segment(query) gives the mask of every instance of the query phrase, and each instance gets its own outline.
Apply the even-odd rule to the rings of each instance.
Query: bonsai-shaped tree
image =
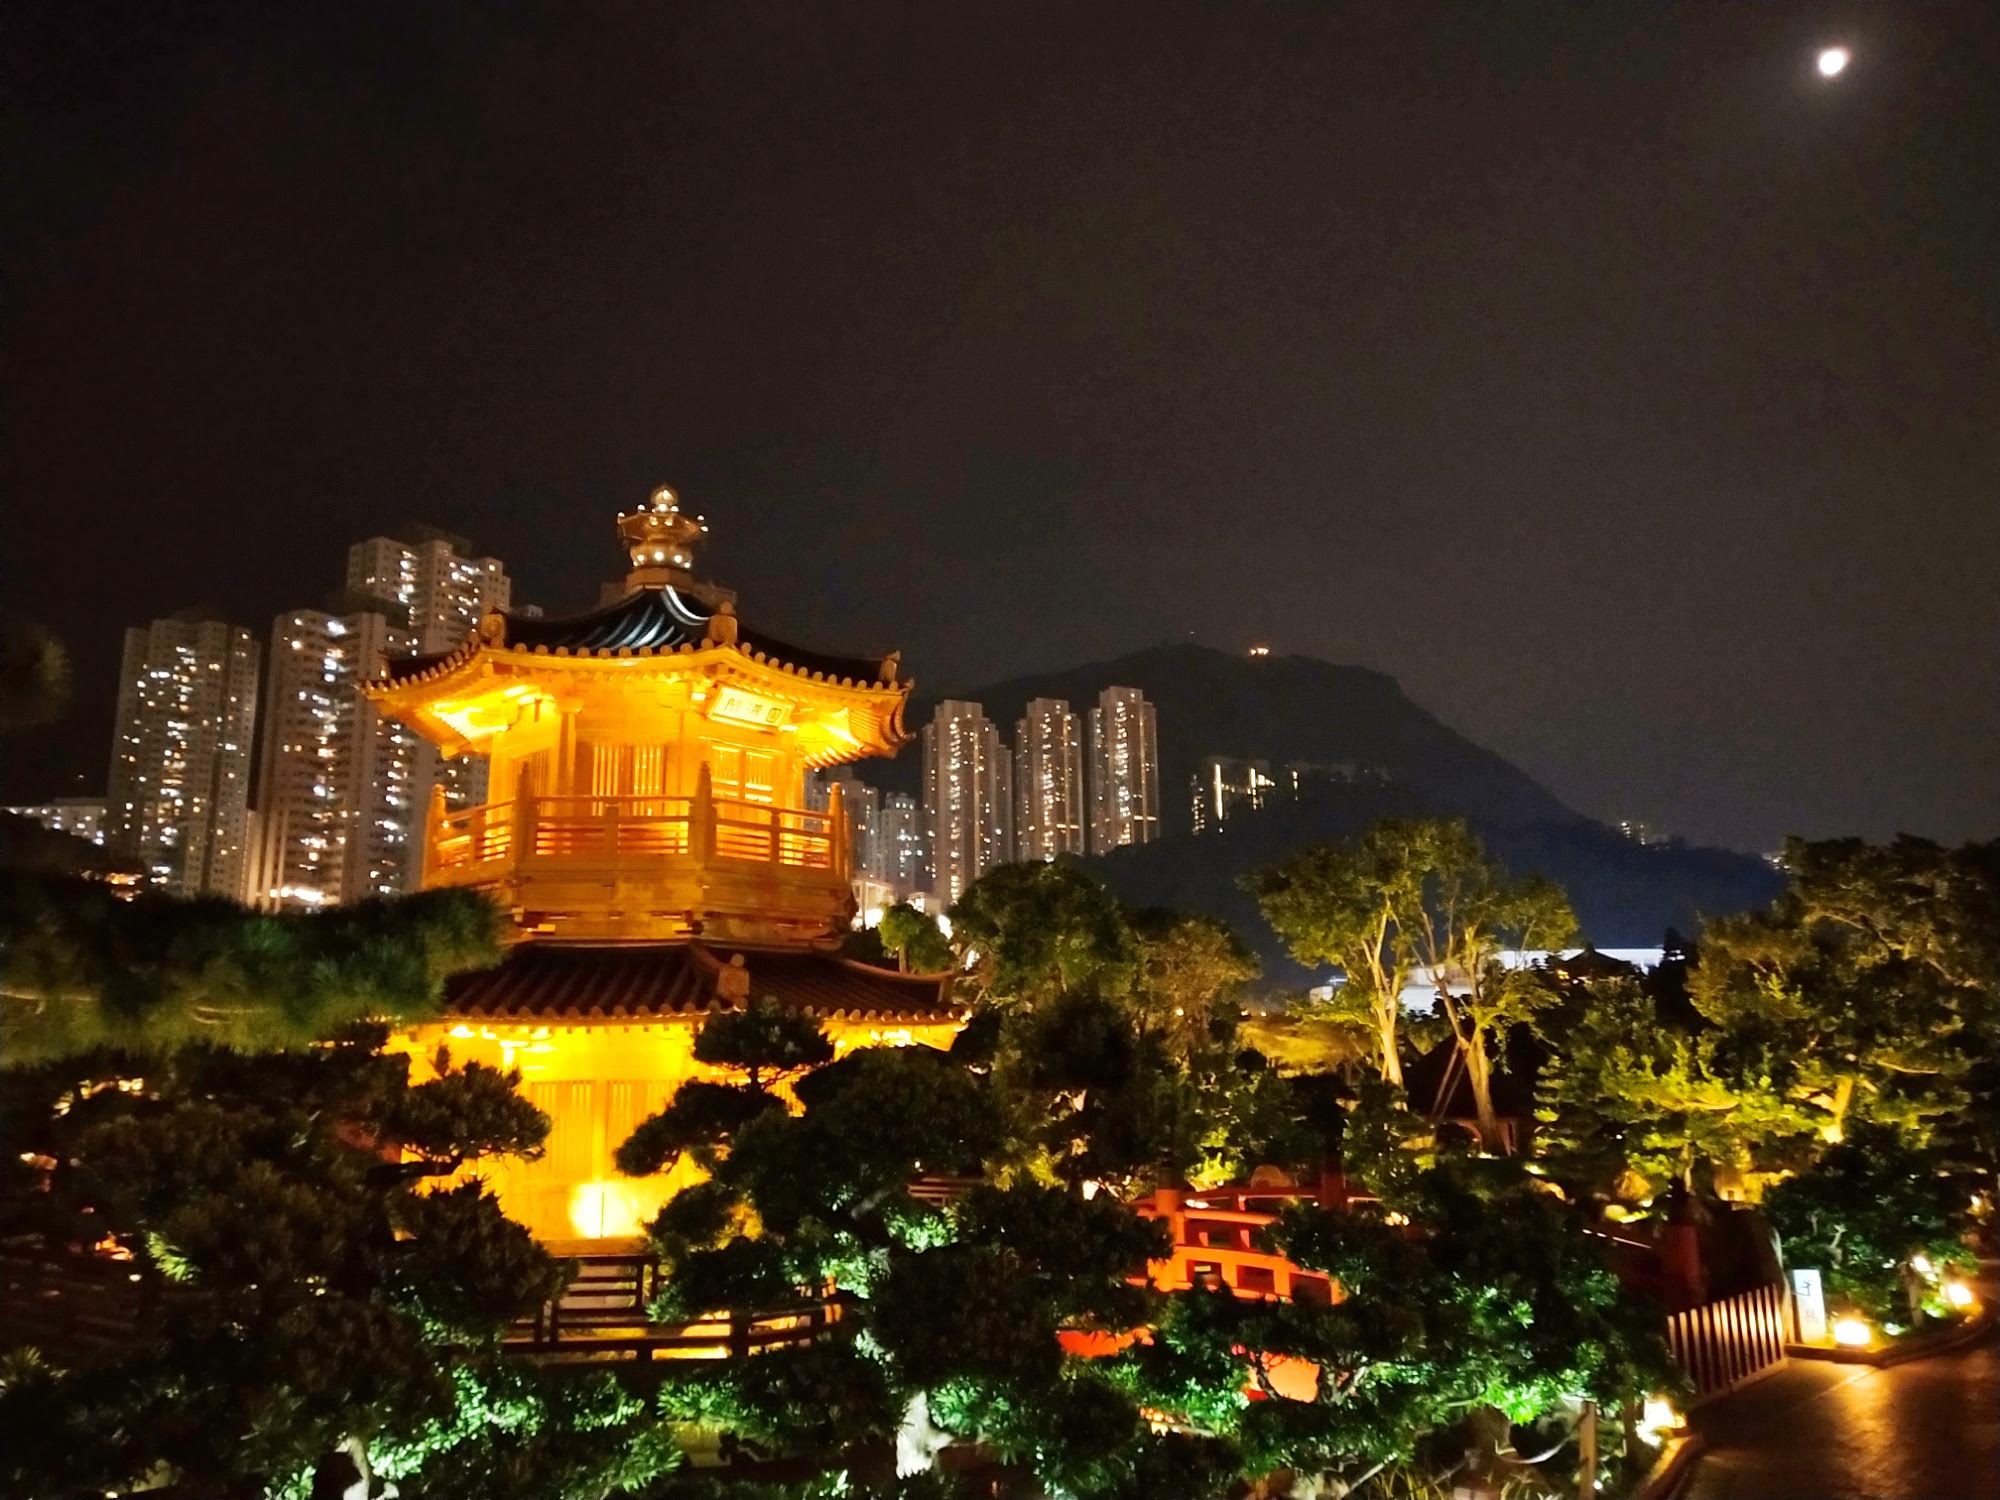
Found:
[[[6,1159],[44,1162],[32,1191],[6,1205],[8,1218],[48,1255],[120,1255],[140,1282],[147,1312],[108,1357],[50,1347],[33,1375],[0,1391],[0,1426],[15,1436],[0,1456],[0,1488],[18,1494],[123,1489],[164,1474],[191,1493],[231,1494],[401,1476],[407,1493],[473,1492],[473,1475],[524,1474],[539,1493],[605,1493],[605,1480],[648,1478],[673,1460],[645,1408],[603,1377],[530,1377],[503,1366],[498,1342],[507,1325],[559,1291],[563,1272],[475,1179],[438,1186],[439,1177],[489,1156],[537,1154],[549,1126],[499,1071],[469,1066],[412,1086],[407,1056],[384,1052],[385,1027],[352,1026],[328,1045],[254,1056],[193,1047],[140,1059],[106,1050],[7,1075]]]

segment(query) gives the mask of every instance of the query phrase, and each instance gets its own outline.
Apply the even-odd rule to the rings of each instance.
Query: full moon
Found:
[[[1846,69],[1851,59],[1851,53],[1847,47],[1830,47],[1819,51],[1817,58],[1817,69],[1822,76],[1828,78],[1836,77]]]

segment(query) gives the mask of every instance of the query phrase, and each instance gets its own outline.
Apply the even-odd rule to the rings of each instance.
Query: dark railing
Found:
[[[503,1337],[507,1352],[533,1359],[738,1359],[769,1350],[813,1343],[841,1321],[842,1305],[830,1299],[666,1324],[653,1322],[648,1311],[657,1272],[645,1255],[589,1256],[576,1260],[576,1274],[560,1296],[513,1325]],[[129,1347],[158,1310],[156,1282],[141,1279],[136,1262],[97,1256],[52,1256],[25,1251],[0,1253],[0,1348],[31,1344],[61,1364],[84,1364]]]
[[[1783,1284],[1770,1284],[1721,1300],[1707,1303],[1670,1315],[1666,1323],[1669,1345],[1676,1360],[1692,1379],[1698,1396],[1704,1398],[1724,1393],[1782,1361],[1788,1324],[1787,1291]]]
[[[840,1320],[842,1309],[836,1300],[811,1300],[756,1312],[732,1311],[678,1323],[654,1323],[648,1311],[655,1289],[657,1270],[649,1256],[635,1255],[590,1255],[576,1261],[576,1274],[560,1296],[510,1328],[505,1341],[509,1351],[541,1359],[621,1357],[636,1359],[740,1359],[764,1351],[813,1343]]]
[[[139,1331],[152,1289],[142,1282],[136,1262],[99,1256],[48,1256],[31,1250],[0,1252],[0,1346],[32,1344],[60,1363],[83,1363],[130,1345]]]

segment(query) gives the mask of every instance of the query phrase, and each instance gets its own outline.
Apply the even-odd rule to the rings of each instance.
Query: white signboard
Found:
[[[1828,1336],[1828,1326],[1820,1274],[1816,1269],[1795,1269],[1790,1272],[1792,1296],[1800,1341],[1804,1343],[1824,1343]]]

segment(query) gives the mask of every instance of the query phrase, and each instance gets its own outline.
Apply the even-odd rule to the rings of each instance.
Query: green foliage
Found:
[[[520,1077],[474,1061],[453,1070],[447,1050],[440,1048],[433,1062],[438,1076],[396,1095],[384,1118],[385,1137],[423,1158],[429,1171],[454,1171],[467,1160],[492,1155],[510,1155],[532,1160],[541,1157],[551,1122],[518,1093]]]
[[[1263,915],[1299,963],[1315,969],[1338,968],[1344,979],[1328,1009],[1334,1016],[1367,1024],[1379,1076],[1400,1086],[1402,1078],[1400,1050],[1401,996],[1418,961],[1415,933],[1407,926],[1410,914],[1421,908],[1426,874],[1429,824],[1392,818],[1378,823],[1347,844],[1314,846],[1281,863],[1245,876],[1244,886],[1257,897]]]
[[[1720,1038],[1712,1034],[1690,1035],[1662,1023],[1652,1002],[1636,984],[1628,980],[1592,985],[1586,1008],[1565,1030],[1561,1046],[1538,1080],[1537,1118],[1544,1123],[1536,1149],[1555,1178],[1584,1196],[1646,1202],[1672,1181],[1694,1187],[1699,1166],[1741,1171],[1803,1160],[1810,1148],[1807,1113],[1781,1095],[1764,1075],[1747,1076],[1725,1056]]]
[[[661,1409],[677,1419],[698,1421],[776,1448],[814,1452],[834,1451],[861,1434],[888,1432],[900,1417],[881,1362],[863,1355],[850,1340],[773,1351],[755,1359],[669,1381],[661,1390]]]
[[[1851,1118],[1879,1120],[1918,1133],[1962,1110],[1971,1063],[2000,1049],[2000,858],[1992,844],[1954,850],[1906,837],[1881,847],[1856,841],[1790,842],[1785,855],[1792,883],[1769,912],[1710,922],[1704,929],[1698,962],[1690,975],[1690,994],[1703,1016],[1719,1030],[1721,1059],[1740,1075],[1766,1075],[1785,1098],[1819,1115],[1819,1127],[1832,1139]]]
[[[536,1493],[588,1493],[597,1476],[652,1473],[671,1456],[636,1413],[607,1411],[607,1392],[523,1385],[499,1364],[498,1338],[507,1324],[559,1290],[563,1272],[476,1180],[428,1193],[376,1143],[420,1136],[426,1168],[540,1142],[547,1129],[497,1072],[469,1070],[411,1089],[407,1058],[382,1054],[379,1026],[310,1049],[258,1057],[207,1047],[135,1057],[110,1051],[77,1056],[12,1074],[0,1150],[53,1162],[36,1190],[6,1204],[9,1225],[50,1251],[110,1239],[129,1250],[136,1275],[159,1286],[139,1335],[104,1366],[52,1374],[0,1391],[0,1428],[37,1435],[0,1458],[0,1488],[12,1493],[125,1488],[162,1464],[193,1494],[284,1488],[354,1440],[389,1462],[418,1464],[424,1493],[469,1493],[485,1476],[534,1475]],[[514,1416],[471,1419],[467,1405],[503,1407]],[[467,1437],[474,1424],[498,1429],[482,1447]]]
[[[0,1058],[10,1067],[107,1047],[154,1054],[194,1043],[249,1051],[306,1045],[354,1021],[380,1017],[413,1022],[437,1015],[447,977],[498,961],[500,916],[491,902],[474,892],[440,891],[355,903],[308,914],[254,912],[220,899],[183,900],[154,894],[123,902],[103,883],[0,876]]]
[[[1877,1320],[1916,1321],[1908,1293],[1910,1260],[1922,1253],[1939,1265],[1965,1256],[1959,1238],[1964,1226],[1969,1187],[1966,1177],[1950,1170],[1936,1151],[1912,1147],[1891,1127],[1863,1122],[1808,1169],[1774,1187],[1764,1196],[1764,1212],[1781,1237],[1789,1263],[1819,1269],[1826,1287],[1837,1303],[1848,1303]]]
[[[875,930],[882,949],[896,958],[899,967],[905,972],[940,973],[956,968],[951,946],[933,918],[905,902],[899,902],[884,912]]]
[[[736,1133],[759,1115],[784,1108],[780,1099],[757,1085],[728,1085],[697,1080],[682,1084],[664,1109],[639,1124],[629,1138],[616,1149],[615,1163],[620,1172],[633,1177],[658,1173],[686,1152],[704,1169],[713,1170],[718,1152]]]
[[[741,1069],[755,1088],[831,1061],[835,1048],[822,1027],[808,1015],[781,1006],[767,995],[752,1001],[743,1011],[723,1011],[705,1021],[694,1043],[694,1059],[705,1064]]]
[[[680,1455],[663,1425],[640,1398],[609,1374],[515,1363],[465,1367],[454,1373],[455,1401],[447,1417],[432,1422],[407,1441],[384,1445],[373,1457],[376,1476],[433,1500],[483,1500],[496,1495],[546,1496],[551,1500],[600,1500],[608,1494],[641,1490],[679,1464]]]
[[[997,867],[975,882],[952,909],[953,941],[973,954],[971,985],[977,994],[1004,1004],[1031,1003],[1073,991],[1117,992],[1127,985],[1135,956],[1131,934],[1117,904],[1106,888],[1071,863],[1031,861]]]
[[[1129,914],[1135,949],[1135,970],[1128,1000],[1139,1035],[1163,1037],[1170,1055],[1183,1062],[1233,1035],[1238,991],[1257,976],[1260,964],[1229,927],[1209,917],[1154,909]]]

